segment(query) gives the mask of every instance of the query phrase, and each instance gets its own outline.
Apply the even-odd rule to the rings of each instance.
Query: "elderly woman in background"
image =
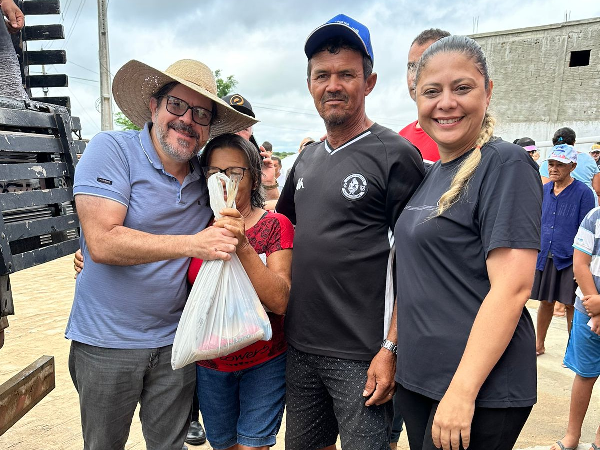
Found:
[[[524,138],[516,139],[514,143],[524,148],[525,151],[531,156],[533,160],[537,162],[540,158],[540,154],[534,140],[528,137],[522,137]]]
[[[572,173],[572,177],[584,183],[600,198],[600,171],[593,157],[586,153],[578,152],[578,160],[576,169]],[[562,127],[555,132],[552,138],[552,144],[555,145],[565,144],[575,146],[576,140],[576,134],[574,130],[568,127]],[[548,171],[548,161],[544,161],[540,166],[539,170],[542,180],[544,185],[550,181]]]
[[[237,135],[225,134],[211,140],[200,155],[200,164],[207,179],[218,171],[240,182],[236,199],[236,209],[222,210],[223,217],[215,222],[213,226],[224,227],[233,232],[238,240],[236,253],[245,269],[263,305],[267,308],[273,332],[271,341],[259,341],[231,354],[210,361],[199,361],[197,365],[197,393],[207,437],[214,449],[266,449],[275,444],[282,419],[285,401],[285,370],[287,345],[283,333],[283,316],[287,307],[291,277],[291,263],[293,239],[293,225],[284,215],[264,211],[264,195],[261,185],[262,162],[259,154],[251,143]],[[192,259],[188,274],[189,281],[193,284],[202,263],[201,259]]]
[[[537,316],[536,354],[541,356],[545,351],[544,343],[554,310],[556,300],[566,306],[567,326],[570,334],[573,317],[576,285],[573,272],[573,242],[580,224],[587,213],[596,206],[595,196],[585,184],[573,178],[571,174],[577,166],[578,154],[570,144],[555,145],[548,160],[549,182],[544,185],[543,195],[541,249],[537,259],[535,278],[530,298],[540,300]]]
[[[423,54],[416,73],[416,93],[419,125],[438,144],[440,159],[431,168],[396,223],[398,327],[397,393],[411,449],[434,449],[485,448],[512,449],[536,399],[535,329],[525,306],[532,286],[536,257],[540,244],[540,220],[542,189],[536,163],[518,146],[492,137],[494,122],[487,111],[491,99],[493,84],[489,77],[485,56],[477,43],[468,37],[450,36],[435,42]]]

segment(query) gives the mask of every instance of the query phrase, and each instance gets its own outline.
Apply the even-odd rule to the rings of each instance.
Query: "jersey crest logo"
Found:
[[[304,188],[303,179],[304,178],[300,178],[297,183],[296,190],[299,190]]]
[[[344,179],[342,183],[342,187],[341,191],[343,196],[347,199],[352,201],[357,200],[363,197],[367,192],[368,188],[368,184],[366,178],[361,174],[354,173],[349,175]]]

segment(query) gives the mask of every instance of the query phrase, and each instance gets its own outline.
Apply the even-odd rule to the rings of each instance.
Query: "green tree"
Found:
[[[130,130],[140,130],[140,128],[138,127],[132,122],[120,111],[115,114],[114,122],[121,130],[125,131]]]
[[[232,90],[236,87],[238,83],[235,79],[233,75],[229,75],[224,80],[221,76],[221,71],[222,70],[218,69],[214,71],[217,87],[217,94],[219,98],[221,98],[227,95],[232,92]]]
[[[218,69],[214,71],[217,87],[217,94],[220,98],[230,93],[234,89],[238,82],[235,79],[233,75],[229,75],[226,79],[221,78],[221,71],[222,70]],[[140,128],[138,127],[126,117],[123,113],[119,111],[115,115],[114,121],[117,126],[123,131],[132,130],[140,130]]]

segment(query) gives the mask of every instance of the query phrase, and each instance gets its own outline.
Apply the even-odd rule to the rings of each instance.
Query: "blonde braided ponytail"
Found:
[[[437,210],[434,216],[439,216],[449,209],[455,203],[456,203],[466,188],[470,179],[481,161],[481,148],[492,138],[495,123],[495,119],[486,112],[483,121],[480,133],[475,143],[475,147],[471,154],[459,165],[457,172],[454,176],[448,190],[440,197]]]

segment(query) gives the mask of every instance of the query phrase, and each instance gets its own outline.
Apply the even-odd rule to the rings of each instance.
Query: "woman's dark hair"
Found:
[[[568,127],[564,127],[557,130],[554,134],[552,141],[553,145],[566,144],[574,146],[576,138],[576,134],[574,130]]]
[[[252,181],[251,198],[251,206],[259,208],[264,207],[265,201],[264,189],[262,187],[262,160],[257,150],[250,142],[235,134],[228,133],[215,137],[209,141],[203,150],[199,158],[201,167],[209,166],[209,161],[212,153],[215,149],[228,147],[240,150],[245,156],[248,161],[248,169],[245,176],[250,176]]]

